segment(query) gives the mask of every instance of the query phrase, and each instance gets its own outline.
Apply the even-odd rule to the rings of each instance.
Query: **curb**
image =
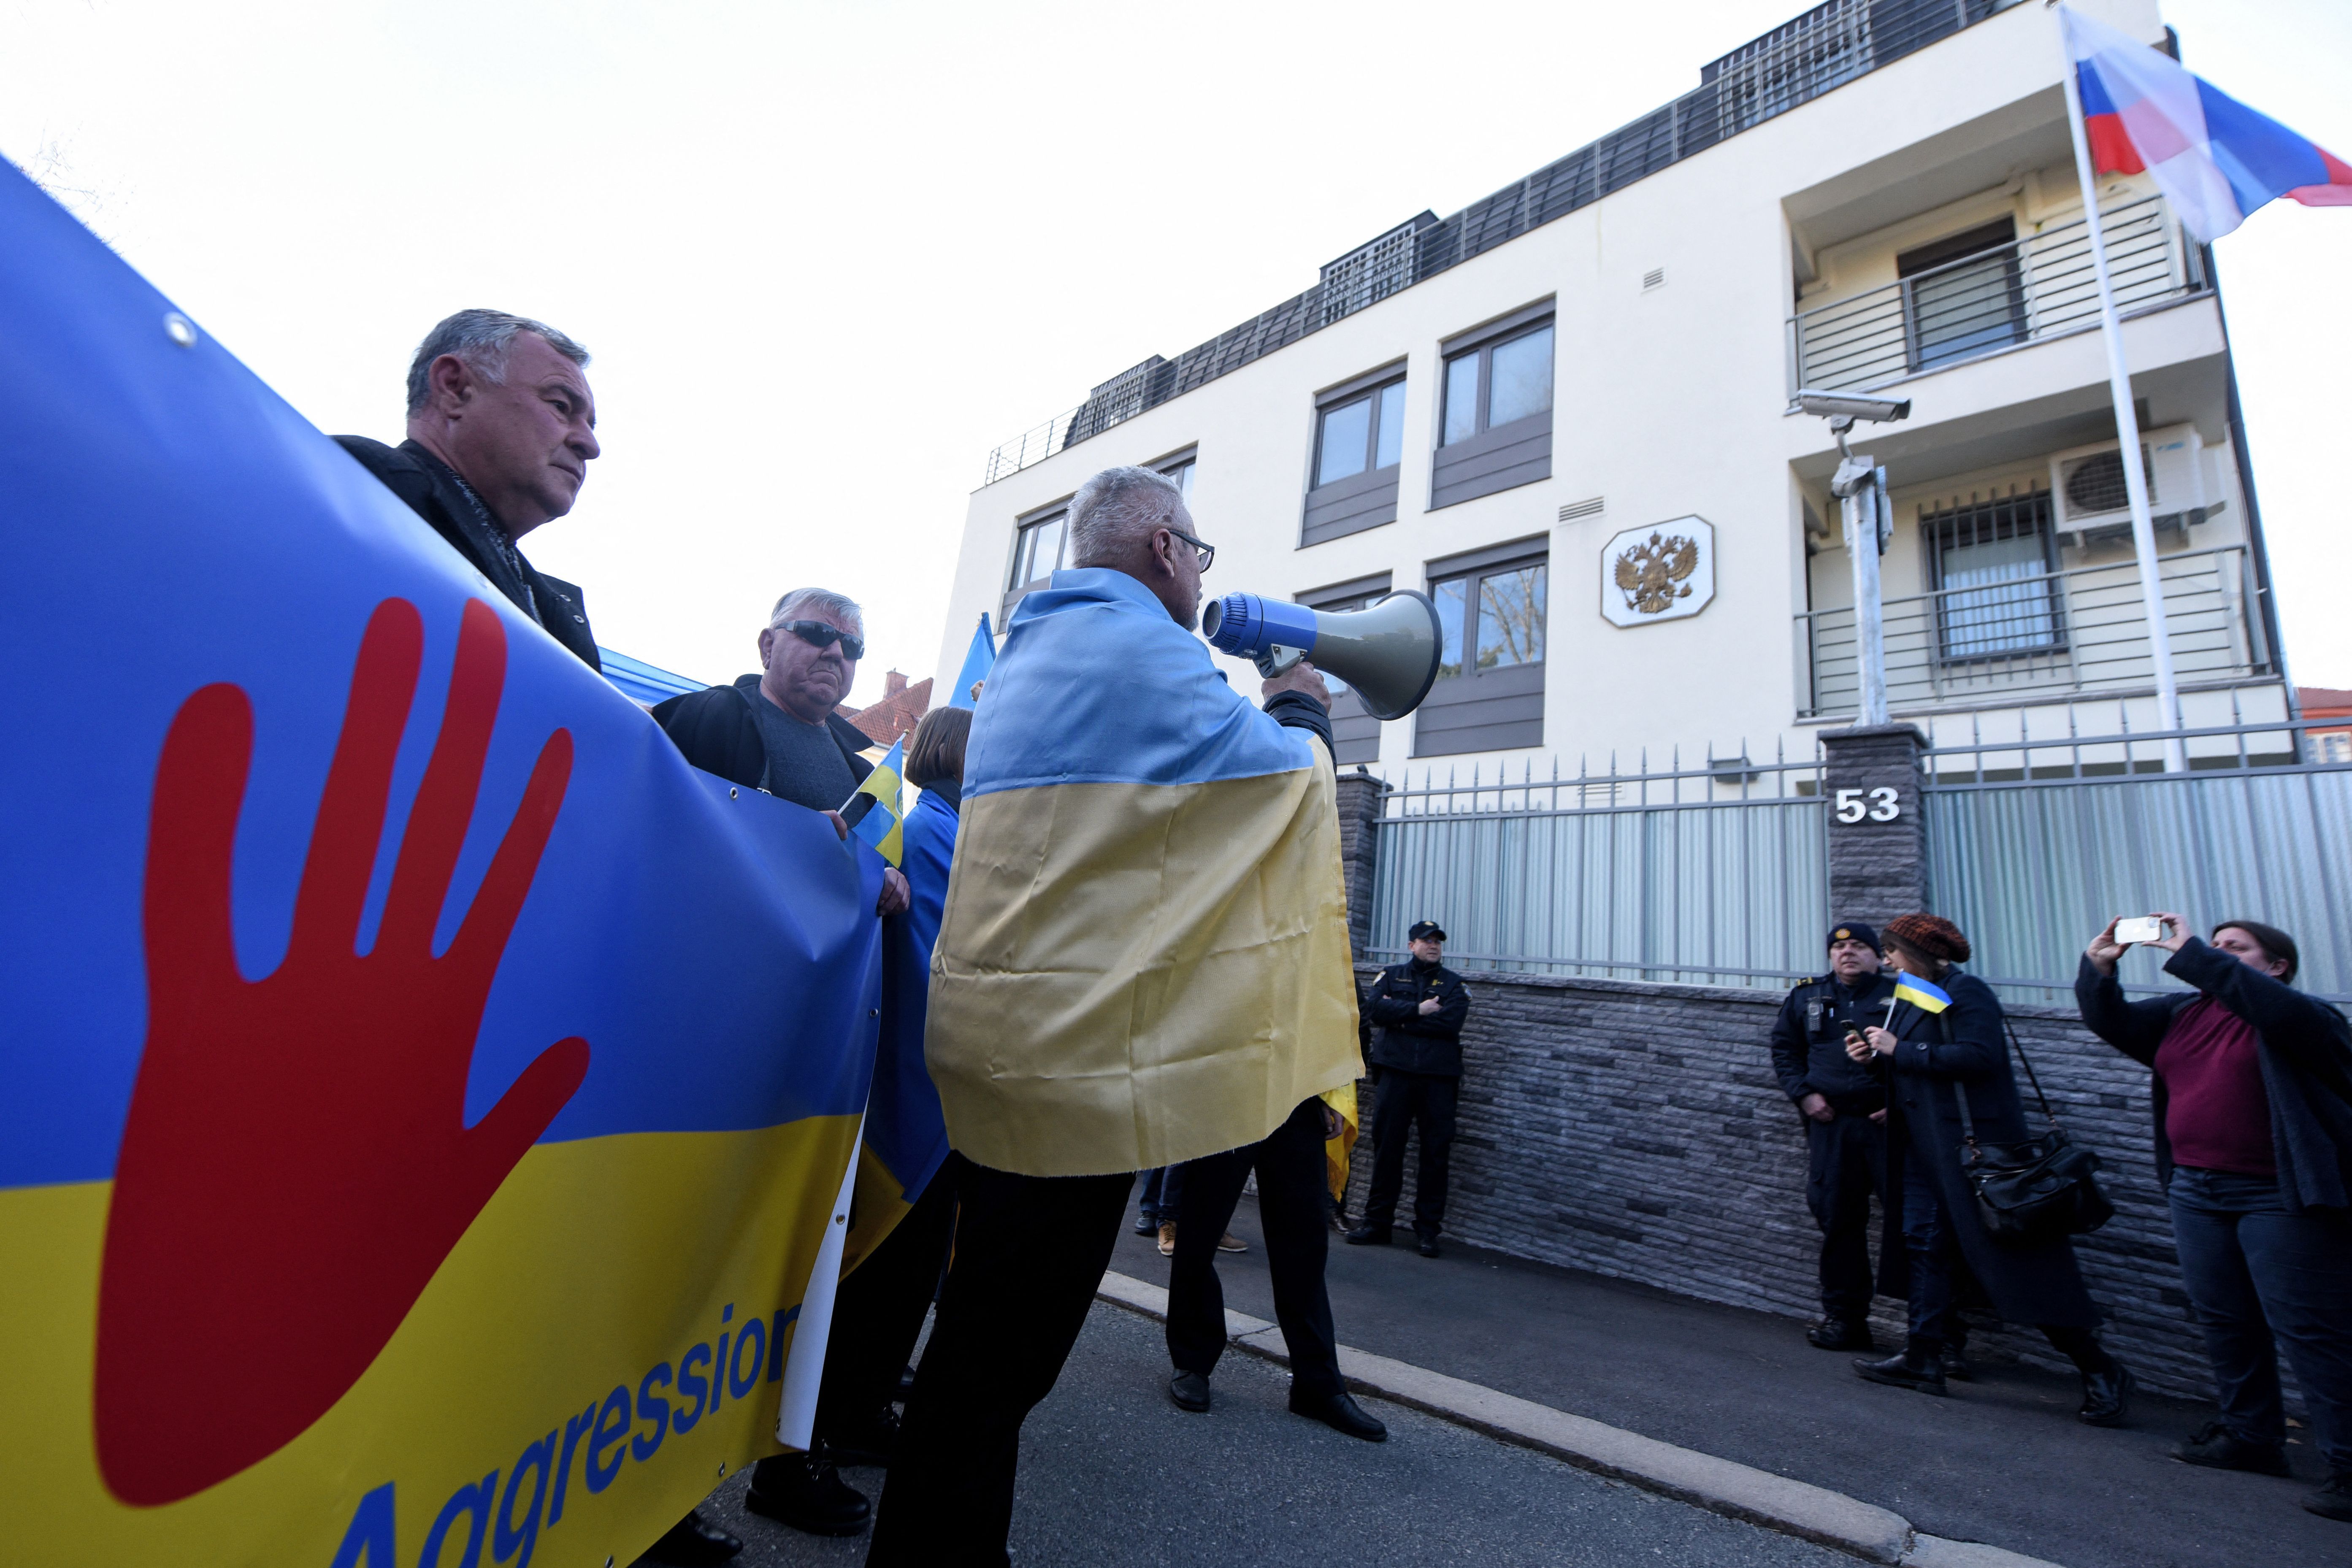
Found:
[[[1339,1345],[1339,1368],[1351,1389],[1409,1406],[1506,1442],[1538,1450],[1581,1469],[1730,1517],[1898,1568],[2058,1568],[2055,1564],[1980,1543],[1950,1541],[1916,1531],[1905,1517],[1835,1491],[1677,1447],[1386,1357]],[[1141,1315],[1165,1320],[1168,1296],[1165,1288],[1114,1272],[1105,1272],[1097,1299]],[[1228,1309],[1227,1335],[1236,1349],[1286,1365],[1288,1357],[1276,1325]]]

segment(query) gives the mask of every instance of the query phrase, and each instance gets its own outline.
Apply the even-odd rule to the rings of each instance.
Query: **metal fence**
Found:
[[[1397,290],[1441,273],[2017,4],[2023,0],[1830,0],[1703,68],[1701,87],[1441,221],[1423,214],[1328,265],[1314,287],[1171,360],[1148,361],[1104,385],[1117,390],[1046,422],[990,453],[984,483],[995,482],[1129,418],[1289,345]]]
[[[1520,779],[1411,777],[1385,796],[1378,833],[1369,952],[1383,962],[1403,956],[1409,925],[1435,917],[1448,931],[1448,956],[1476,967],[1639,980],[1778,988],[1818,968],[1820,936],[1829,917],[1820,758],[1753,761],[1742,755],[1653,770],[1644,754],[1633,772],[1609,771],[1537,778],[1530,764]]]
[[[2259,919],[2294,934],[2302,951],[2301,988],[2336,1001],[2352,1001],[2352,917],[2346,905],[2352,877],[2352,762],[2320,762],[2300,723],[2259,721],[2187,730],[2188,771],[2162,772],[2164,746],[2149,734],[2031,738],[2021,716],[2017,734],[1931,747],[1923,760],[1931,905],[1968,931],[1976,953],[1969,967],[2017,1002],[2068,1002],[2081,951],[2110,917],[2160,910],[2182,913],[2201,936],[2219,919]],[[2124,976],[2128,990],[2177,989],[2152,956],[2129,956]]]
[[[1824,389],[1872,388],[2027,343],[2098,328],[2099,308],[2086,224],[2080,218],[2008,243],[1976,252],[1857,295],[1797,315],[1791,319],[1797,386]],[[2103,212],[2108,263],[2118,308],[2126,315],[2174,303],[2205,291],[2200,255],[2184,239],[2158,197],[2149,195]]]
[[[2126,560],[2004,579],[1997,586],[1970,585],[1884,600],[1885,678],[1889,704],[1914,707],[2016,696],[2041,702],[2072,694],[2147,687],[2154,675],[2136,559]],[[2245,546],[2169,552],[2158,560],[2175,671],[2182,682],[2242,679],[2271,667]],[[1851,607],[1800,612],[1795,618],[1801,689],[1811,694],[1801,717],[1856,710],[1860,668]]]

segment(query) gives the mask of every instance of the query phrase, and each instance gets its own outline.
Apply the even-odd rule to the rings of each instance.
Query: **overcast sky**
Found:
[[[1090,385],[1155,352],[1171,356],[1310,285],[1320,264],[1427,206],[1445,214],[1694,87],[1702,63],[1804,10],[1803,0],[1678,0],[1675,5],[1193,3],[623,5],[602,0],[207,5],[0,0],[0,152],[39,175],[153,282],[323,429],[399,439],[405,361],[433,320],[476,304],[542,317],[590,346],[604,446],[575,513],[530,538],[538,564],[585,586],[600,642],[706,681],[753,667],[753,635],[782,587],[817,580],[864,601],[872,648],[852,703],[878,697],[884,668],[931,674],[961,525],[989,447],[1080,400]],[[2218,247],[2294,677],[2352,687],[2345,416],[2352,344],[2352,214],[2278,203]],[[2352,158],[2352,6],[2342,0],[2174,0],[2187,62],[2236,96]]]

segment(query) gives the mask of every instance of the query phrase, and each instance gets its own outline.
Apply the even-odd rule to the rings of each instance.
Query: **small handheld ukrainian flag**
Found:
[[[1939,1013],[1950,1005],[1951,998],[1939,988],[1926,979],[1904,972],[1897,979],[1895,991],[1895,1000],[1908,1003],[1927,1013]]]
[[[903,844],[902,771],[906,739],[902,736],[842,808],[852,834],[873,847],[893,868],[901,865]],[[871,802],[860,810],[860,800]]]

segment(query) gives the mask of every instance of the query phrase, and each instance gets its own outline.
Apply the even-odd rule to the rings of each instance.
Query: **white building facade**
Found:
[[[1910,418],[1852,438],[1889,471],[1896,527],[1883,562],[1891,714],[1946,740],[2154,728],[2151,662],[2064,107],[2055,12],[2011,0],[1833,0],[1703,68],[1698,90],[1449,219],[1425,213],[1329,265],[1307,292],[1171,361],[1153,359],[1102,384],[1083,406],[993,453],[965,527],[940,669],[956,668],[980,612],[997,623],[1062,560],[1061,509],[1087,474],[1126,463],[1175,473],[1218,559],[1207,584],[1342,609],[1405,587],[1431,593],[1449,628],[1445,673],[1416,716],[1382,726],[1340,698],[1340,759],[1388,775],[1576,772],[1580,759],[1810,757],[1818,729],[1853,724],[1857,702],[1850,565],[1828,485],[1838,454],[1824,422],[1793,411],[1798,386],[1880,390],[1912,401]],[[2213,266],[2143,178],[2100,187],[2154,506],[2169,637],[2189,725],[2285,717],[2288,701]],[[2145,0],[2095,0],[2086,8],[2161,47],[2167,31]]]

